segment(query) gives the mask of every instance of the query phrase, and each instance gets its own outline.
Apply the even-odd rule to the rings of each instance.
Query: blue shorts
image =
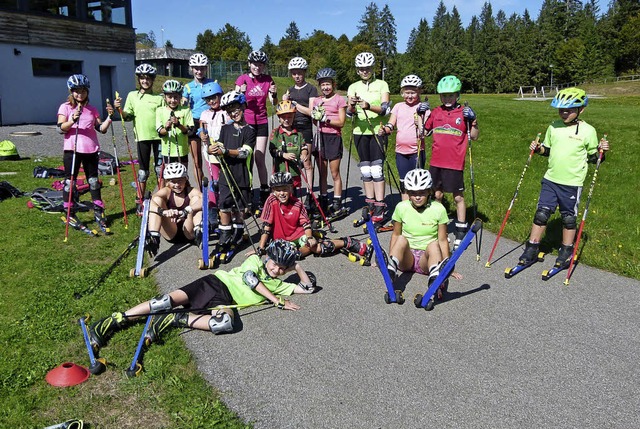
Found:
[[[419,168],[424,168],[426,160],[426,155],[424,151],[420,151],[420,160],[417,164],[417,153],[413,154],[404,154],[396,153],[396,163],[399,176],[402,183],[405,177],[408,172],[414,169]],[[418,164],[418,167],[415,165]]]
[[[577,216],[578,212],[578,207],[582,190],[582,186],[573,186],[557,184],[547,179],[543,178],[541,182],[541,189],[537,209],[547,209],[553,214],[558,206],[562,216]]]

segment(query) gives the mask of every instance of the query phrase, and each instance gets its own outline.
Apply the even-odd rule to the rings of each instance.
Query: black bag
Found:
[[[25,194],[5,180],[0,183],[0,201],[14,197],[20,197]]]

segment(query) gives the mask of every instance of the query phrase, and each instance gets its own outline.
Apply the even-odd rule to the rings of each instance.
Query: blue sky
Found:
[[[295,21],[303,38],[317,28],[337,37],[344,33],[351,39],[357,32],[357,24],[371,0],[267,0],[263,1],[227,0],[133,0],[133,23],[138,32],[154,31],[159,46],[163,41],[170,40],[176,48],[194,48],[197,35],[209,28],[215,33],[228,22],[248,35],[254,49],[261,48],[267,33],[276,45],[291,21]],[[411,29],[416,27],[421,18],[426,18],[431,25],[439,0],[388,0],[376,2],[381,9],[387,3],[396,19],[398,52],[404,52]],[[494,15],[502,8],[508,16],[513,13],[522,14],[526,8],[533,19],[537,18],[543,0],[492,0],[491,3]],[[473,15],[479,15],[486,0],[445,0],[444,4],[449,12],[456,6],[466,27]],[[605,11],[607,2],[600,0],[601,13]]]

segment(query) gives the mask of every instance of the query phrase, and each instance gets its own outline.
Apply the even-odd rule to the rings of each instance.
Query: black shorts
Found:
[[[343,144],[341,135],[333,134],[328,134],[318,133],[318,138],[313,149],[313,155],[317,158],[321,155],[322,160],[326,160],[331,161],[337,159],[341,159],[343,156]],[[321,149],[321,153],[318,153],[318,144]]]
[[[138,141],[137,144],[138,159],[140,167],[139,168],[140,170],[149,171],[150,167],[150,160],[152,151],[156,165],[160,165],[161,161],[159,158],[159,148],[162,141],[158,139],[156,140],[152,140]]]
[[[218,205],[219,209],[236,209],[240,211],[244,210],[246,208],[244,202],[250,203],[251,199],[250,188],[240,187],[241,194],[239,194],[235,186],[232,191],[226,183],[220,182],[218,183],[219,189],[219,196]],[[234,200],[234,196],[237,200],[238,207]]]
[[[370,162],[378,160],[385,160],[384,150],[386,150],[386,146],[388,141],[387,136],[362,135],[354,134],[354,140],[360,161],[365,161]]]
[[[464,185],[464,180],[463,171],[443,168],[431,166],[429,169],[433,182],[433,190],[450,193],[463,192],[465,188]]]
[[[181,222],[177,224],[177,228],[175,236],[170,239],[166,240],[170,243],[175,244],[180,244],[189,243],[191,242],[185,235],[183,230],[184,222]]]
[[[211,308],[220,305],[229,305],[233,304],[233,299],[226,285],[218,278],[214,275],[207,275],[188,284],[179,289],[187,295],[190,303],[184,307],[187,309],[207,309],[205,310],[196,310],[195,314],[207,314],[211,313]]]
[[[304,139],[305,143],[310,144],[312,144],[313,140],[313,130],[311,124],[294,124],[295,129],[302,134]]]
[[[256,133],[256,137],[268,137],[269,134],[268,129],[269,128],[268,123],[263,123],[265,124],[253,124],[254,129],[255,127]]]

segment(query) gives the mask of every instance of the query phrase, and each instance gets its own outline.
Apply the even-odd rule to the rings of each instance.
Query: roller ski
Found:
[[[319,229],[325,229],[335,222],[343,219],[347,217],[349,214],[348,208],[342,207],[339,211],[335,212],[330,212],[329,218],[327,217],[326,221],[320,216],[312,221],[312,227],[314,230]]]
[[[201,243],[201,251],[202,249],[201,257],[198,261],[198,269],[203,270],[209,268],[213,268],[214,262],[213,258],[210,257],[209,248],[209,226],[208,193],[208,178],[204,177],[202,180],[203,198],[202,207],[206,208],[203,212],[202,220]]]
[[[574,247],[570,246],[562,245],[559,250],[558,255],[553,267],[551,269],[543,271],[541,277],[545,282],[560,272],[565,270],[569,268],[573,254]]]
[[[341,248],[340,252],[347,256],[350,261],[358,264],[362,266],[371,266],[371,260],[374,253],[373,247],[371,244],[365,247],[364,255],[362,251],[355,252],[351,251],[346,247]]]
[[[519,260],[517,265],[511,268],[507,267],[504,274],[505,278],[509,279],[537,262],[544,262],[544,252],[538,252],[539,243],[532,243],[527,241],[524,252],[521,256]]]
[[[151,194],[147,191],[143,203],[143,215],[142,215],[138,241],[138,247],[135,267],[130,270],[130,277],[135,277],[144,278],[147,273],[147,268],[143,268],[145,247],[147,240],[147,231],[151,199]],[[154,239],[154,237],[150,237],[150,239]]]
[[[90,236],[94,236],[94,237],[98,236],[98,231],[90,229],[83,223],[74,215],[70,215],[68,224],[73,228]],[[63,215],[61,219],[64,224],[67,224],[67,217]]]
[[[448,287],[449,278],[455,269],[455,265],[458,260],[466,250],[478,232],[482,227],[482,222],[477,219],[461,241],[456,251],[454,251],[450,258],[444,260],[430,268],[428,282],[429,286],[424,295],[416,294],[414,298],[414,303],[417,308],[425,308],[425,310],[430,311],[434,308],[436,300],[440,301],[444,300]]]
[[[402,291],[394,289],[393,281],[396,279],[392,278],[387,267],[388,265],[388,259],[386,254],[380,244],[371,215],[367,217],[366,224],[370,232],[370,236],[371,246],[375,255],[377,264],[383,278],[387,290],[384,296],[384,300],[386,304],[395,303],[402,305],[405,301]]]
[[[91,374],[96,375],[100,374],[105,371],[106,367],[106,359],[97,357],[97,353],[94,353],[94,349],[91,343],[86,323],[90,320],[88,315],[82,317],[77,321],[80,326],[82,331],[85,344],[89,355],[90,363],[89,370]]]

